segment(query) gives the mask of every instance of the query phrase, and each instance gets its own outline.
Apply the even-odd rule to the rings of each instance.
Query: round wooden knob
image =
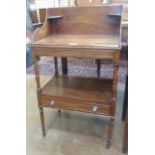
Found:
[[[97,106],[94,106],[92,110],[94,112],[96,112],[98,108]]]
[[[54,106],[55,102],[55,101],[52,100],[50,103],[51,106]]]

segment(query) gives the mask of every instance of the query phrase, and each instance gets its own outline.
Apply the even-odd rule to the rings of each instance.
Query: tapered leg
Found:
[[[107,148],[110,148],[112,136],[112,134],[114,126],[114,118],[110,118],[109,126],[108,131],[108,135],[107,144]]]
[[[101,66],[101,62],[98,58],[96,61],[97,65],[97,77],[100,77],[100,72]]]
[[[46,134],[45,129],[44,116],[44,112],[42,107],[39,107],[40,116],[41,122],[42,131],[42,135],[45,136]]]

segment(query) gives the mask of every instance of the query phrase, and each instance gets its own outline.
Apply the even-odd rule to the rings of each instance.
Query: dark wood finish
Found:
[[[98,48],[114,49],[118,49],[120,48],[119,43],[120,42],[119,37],[118,35],[92,35],[94,36],[86,35],[52,35],[48,37],[47,37],[36,42],[35,42],[33,46],[36,47],[41,46],[39,45],[46,47],[50,46],[55,47],[65,47],[70,48],[68,47],[85,48],[93,48],[91,47]]]
[[[103,0],[75,0],[75,5],[79,7],[88,6],[101,5],[103,5]],[[100,69],[101,65],[100,60],[96,60],[97,66],[97,77],[101,76],[100,75]]]
[[[100,77],[100,75],[101,63],[99,59],[96,60],[97,66],[97,77]]]
[[[37,84],[38,104],[39,107],[47,107],[70,110],[83,112],[102,115],[110,118],[108,134],[107,146],[109,149],[111,142],[112,134],[114,123],[116,100],[117,87],[118,73],[118,67],[120,54],[121,42],[120,30],[121,18],[109,18],[109,13],[115,13],[122,12],[122,7],[118,5],[116,6],[92,7],[62,8],[47,9],[47,17],[43,26],[35,31],[33,40],[32,49],[32,53],[33,57]],[[91,58],[108,59],[113,60],[114,68],[113,79],[86,78],[82,77],[75,77],[61,76],[57,75],[50,80],[44,87],[40,88],[40,82],[39,75],[36,58],[40,56],[49,56],[60,57],[64,58],[69,57]],[[56,16],[61,15],[64,17],[59,20],[48,20],[48,16]],[[43,113],[41,113],[42,128],[44,134],[44,122],[42,117]],[[55,66],[57,66],[57,62],[55,59]],[[62,72],[66,74],[67,70]]]
[[[58,76],[58,62],[57,57],[54,57],[54,61],[55,71],[55,76]]]
[[[96,49],[96,50],[94,49],[90,50],[91,48],[86,49],[82,48],[64,48],[66,47],[55,48],[53,46],[52,51],[50,47],[32,47],[33,53],[33,55],[44,56],[49,56],[66,57],[75,57],[80,58],[82,55],[82,58],[91,58],[108,59],[113,60],[114,58],[114,54],[115,50],[108,50]]]
[[[74,77],[62,76],[64,77],[58,76],[60,77],[54,77],[41,89],[41,93],[40,95],[49,97],[51,99],[55,97],[63,100],[65,98],[73,99],[82,101],[86,102],[97,103],[103,104],[101,103],[107,104],[111,103],[112,93],[112,85],[113,83],[111,79],[103,79],[79,77]]]
[[[52,98],[53,99],[42,98],[41,101],[41,106],[44,107],[48,107],[60,109],[64,109],[69,110],[82,112],[96,114],[100,115],[104,115],[109,116],[110,114],[110,106],[108,105],[101,104],[86,102],[82,102],[75,100],[70,100],[68,99],[64,100],[60,99],[56,99]],[[97,108],[95,111],[94,108],[97,107]],[[52,106],[51,102],[54,103]]]
[[[45,128],[44,118],[44,114],[43,107],[39,107],[40,117],[41,121],[42,133],[45,138],[46,133]]]
[[[126,76],[125,88],[124,97],[123,106],[122,119],[124,121],[126,119],[128,106],[128,70]],[[127,62],[128,62],[128,45],[125,49],[125,54]]]
[[[124,122],[126,119],[128,107],[128,74],[126,77],[125,89],[124,96],[123,106],[122,119]]]
[[[108,14],[113,13],[122,13],[121,6],[117,5],[117,10],[115,6],[111,6],[103,7],[105,6],[91,7],[72,7],[65,9],[67,8],[57,8],[47,9],[47,17],[50,16],[57,16],[62,15],[63,17],[62,19],[58,20],[55,24],[55,34],[60,35],[64,34],[81,35],[119,35],[120,33],[120,19],[117,19],[117,20],[109,18]]]
[[[65,75],[69,74],[68,73],[68,65],[67,58],[63,57],[62,59],[61,57],[62,69],[62,73]]]
[[[125,123],[124,133],[123,142],[123,146],[122,151],[125,153],[127,153],[128,149],[128,115],[127,115]]]
[[[127,0],[112,0],[108,3],[112,4],[116,4],[120,3],[118,4],[123,4],[123,8],[122,23],[122,41],[121,39],[122,44],[121,42],[122,47],[127,46],[128,42],[128,7]],[[100,67],[102,62],[105,62],[102,60],[96,60],[97,68],[97,74],[98,78],[100,75],[100,71],[101,67]],[[114,18],[116,17],[119,18],[121,17],[121,14],[119,13],[115,13],[113,14],[111,13],[108,15]]]

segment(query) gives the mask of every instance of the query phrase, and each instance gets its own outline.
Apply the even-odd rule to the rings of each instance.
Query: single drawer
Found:
[[[54,108],[63,109],[77,111],[85,112],[90,113],[102,114],[106,115],[105,114],[109,115],[110,111],[110,105],[105,105],[93,103],[88,103],[76,101],[66,100],[62,99],[64,100],[56,99],[57,100],[46,99],[42,98],[44,99],[41,99],[41,106],[50,107]]]

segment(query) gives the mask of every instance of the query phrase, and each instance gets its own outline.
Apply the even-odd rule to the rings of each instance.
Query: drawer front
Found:
[[[92,113],[101,114],[105,114],[109,115],[110,113],[110,106],[108,105],[104,105],[92,103],[87,103],[74,101],[66,100],[67,101],[63,100],[57,100],[45,99],[41,99],[41,106],[50,107],[54,108],[63,109],[77,111]]]

